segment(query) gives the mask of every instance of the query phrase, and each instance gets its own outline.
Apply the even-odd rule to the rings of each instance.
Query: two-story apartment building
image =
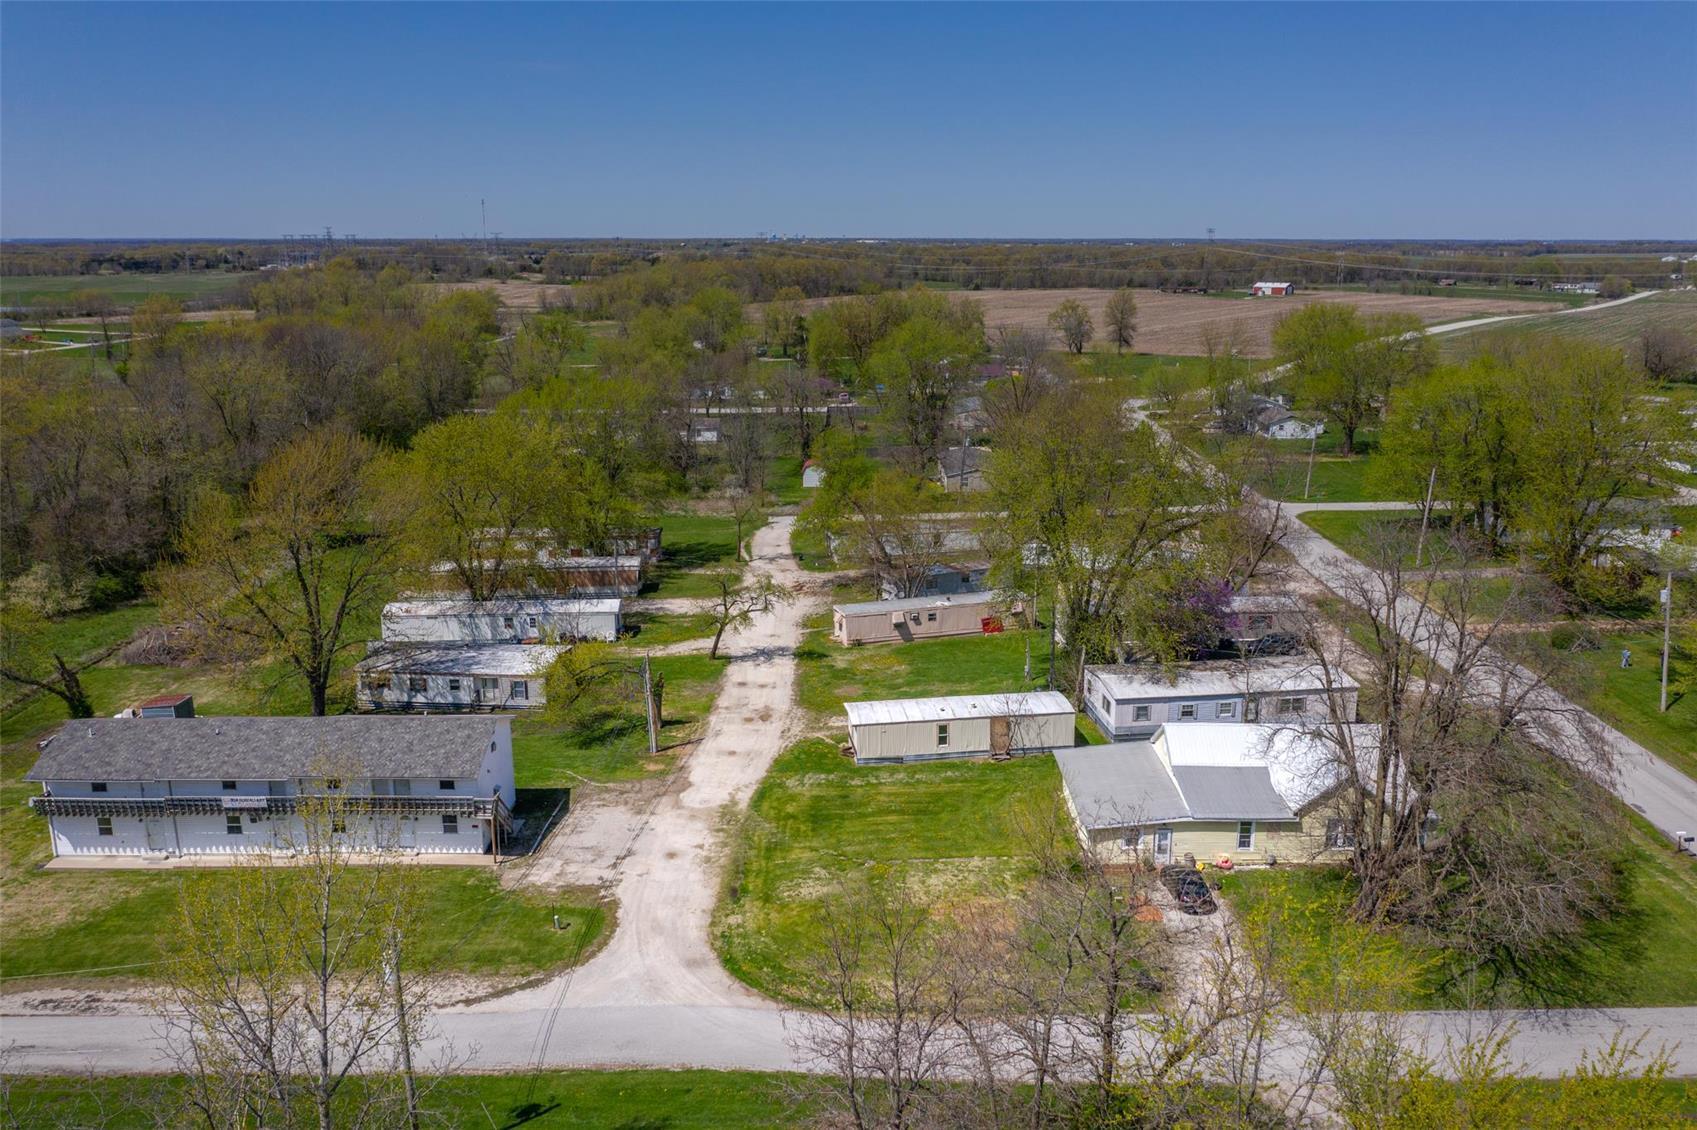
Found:
[[[502,716],[393,717],[346,715],[323,717],[174,717],[71,720],[48,740],[27,778],[44,787],[30,806],[49,820],[53,853],[58,856],[221,856],[288,852],[307,841],[307,812],[334,813],[331,834],[346,837],[349,848],[451,854],[492,853],[510,830],[510,808],[515,799],[510,718]]]
[[[1360,684],[1339,668],[1326,669],[1313,657],[1295,656],[1236,661],[1212,661],[1185,665],[1171,672],[1152,664],[1094,666],[1086,669],[1085,706],[1088,715],[1115,741],[1148,739],[1164,724],[1322,721],[1336,715],[1343,721],[1355,720]]]

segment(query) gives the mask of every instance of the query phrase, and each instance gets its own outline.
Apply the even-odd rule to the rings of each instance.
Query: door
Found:
[[[1172,850],[1172,830],[1167,828],[1157,829],[1155,836],[1155,861],[1160,864],[1171,862]]]
[[[992,753],[1004,753],[1009,751],[1011,747],[1011,718],[1006,716],[997,716],[990,719],[990,745]]]
[[[146,844],[149,851],[166,851],[169,846],[168,839],[163,820],[149,818],[144,821],[145,829]]]

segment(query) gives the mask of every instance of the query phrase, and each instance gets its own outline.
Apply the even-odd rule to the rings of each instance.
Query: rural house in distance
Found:
[[[510,721],[507,717],[382,717],[345,715],[321,717],[160,717],[72,720],[50,738],[27,779],[44,787],[29,805],[48,819],[54,856],[230,856],[287,852],[305,839],[302,805],[315,798],[333,798],[347,847],[461,855],[491,852],[510,827],[510,809],[515,800]]]

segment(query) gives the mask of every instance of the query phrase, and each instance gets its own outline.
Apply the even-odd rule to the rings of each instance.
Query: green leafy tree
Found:
[[[926,314],[908,320],[888,335],[868,359],[867,370],[872,380],[884,385],[888,413],[908,446],[905,459],[909,470],[919,473],[933,462],[943,445],[943,434],[953,405],[962,388],[970,381],[983,352],[983,340]]]
[[[1274,343],[1280,362],[1290,367],[1300,398],[1334,422],[1343,433],[1343,454],[1354,454],[1357,431],[1382,411],[1393,388],[1431,369],[1436,356],[1434,343],[1424,334],[1418,317],[1397,314],[1361,316],[1354,307],[1336,303],[1315,303],[1284,317],[1274,331]]]
[[[1083,303],[1075,299],[1066,299],[1049,314],[1048,323],[1051,329],[1069,351],[1075,354],[1081,354],[1087,346],[1094,335],[1095,328],[1093,318]]]
[[[1134,291],[1129,286],[1115,291],[1107,300],[1104,313],[1104,321],[1118,353],[1132,346],[1136,331],[1137,309]]]
[[[0,678],[24,688],[49,694],[61,700],[70,718],[88,718],[94,715],[93,704],[81,682],[74,655],[69,662],[51,643],[51,625],[47,619],[13,599],[0,608]]]

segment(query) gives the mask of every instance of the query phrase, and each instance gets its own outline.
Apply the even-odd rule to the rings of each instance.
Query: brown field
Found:
[[[1240,323],[1251,355],[1264,358],[1272,355],[1271,333],[1278,320],[1292,309],[1316,302],[1347,303],[1366,313],[1409,313],[1431,324],[1490,314],[1532,314],[1560,308],[1559,304],[1546,304],[1517,299],[1491,299],[1315,291],[1284,298],[1234,298],[1173,294],[1141,289],[1137,291],[1138,327],[1134,345],[1139,352],[1172,355],[1202,355],[1202,327],[1211,323]],[[1098,349],[1106,332],[1103,311],[1110,289],[1079,288],[1048,290],[988,290],[950,295],[977,300],[983,305],[987,327],[1007,324],[1044,328],[1049,314],[1063,300],[1075,297],[1090,309],[1097,327]]]
[[[531,311],[540,309],[545,305],[558,306],[571,304],[571,286],[545,284],[535,279],[516,279],[512,280],[485,280],[432,284],[450,289],[493,290],[506,309],[518,311]]]

